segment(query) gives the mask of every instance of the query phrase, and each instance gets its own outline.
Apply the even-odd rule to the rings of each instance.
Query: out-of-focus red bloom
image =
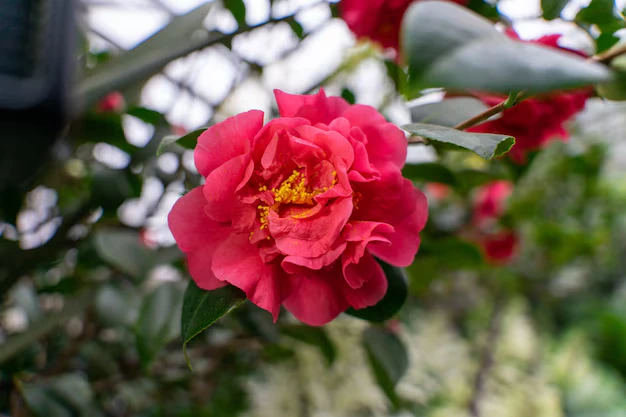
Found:
[[[506,207],[506,201],[511,194],[513,189],[512,183],[505,181],[495,181],[481,187],[477,191],[474,203],[474,208],[473,223],[477,231],[478,238],[477,239],[487,259],[491,262],[497,264],[507,263],[515,254],[518,244],[518,238],[515,232],[511,230],[502,230],[497,224],[500,217],[505,213]]]
[[[180,125],[172,125],[171,128],[172,133],[175,135],[179,136],[183,136],[187,134],[188,132],[186,128]]]
[[[119,92],[112,92],[107,95],[98,102],[96,106],[96,111],[103,113],[112,112],[120,112],[124,110],[125,106],[125,100],[123,95]]]
[[[435,201],[439,201],[444,199],[449,196],[451,192],[451,188],[447,185],[442,183],[430,182],[425,185],[424,190],[428,198],[431,199],[431,198]]]
[[[349,307],[360,309],[376,304],[386,294],[387,282],[384,273],[374,256],[396,266],[407,266],[412,263],[420,242],[419,234],[426,222],[428,211],[425,196],[400,174],[408,152],[405,134],[370,106],[349,104],[341,98],[325,96],[323,91],[315,95],[292,95],[275,91],[280,116],[264,125],[262,111],[242,113],[210,127],[199,138],[194,153],[196,168],[207,181],[178,200],[169,215],[169,226],[181,250],[186,253],[190,274],[200,288],[209,290],[230,284],[242,289],[253,303],[270,312],[277,319],[281,303],[301,321],[310,325],[324,325]]]
[[[540,149],[547,143],[555,139],[567,141],[569,134],[563,125],[584,108],[587,100],[592,94],[592,89],[580,89],[582,90],[564,91],[555,93],[542,97],[538,97],[525,100],[517,105],[503,111],[501,117],[467,129],[467,131],[483,133],[493,133],[511,135],[516,138],[516,143],[508,154],[513,161],[519,164],[525,163],[527,152]],[[563,50],[572,53],[585,56],[582,52],[560,47],[558,41],[562,35],[549,35],[529,42]],[[494,95],[480,94],[476,96],[489,106],[493,106],[503,101],[506,97]],[[519,39],[516,33],[511,30],[506,32],[511,38]]]
[[[355,34],[357,38],[368,38],[380,44],[385,48],[392,48],[397,53],[399,49],[399,35],[402,19],[407,9],[412,2],[417,0],[343,0],[340,5],[341,14],[351,31]],[[449,0],[465,6],[469,0]]]

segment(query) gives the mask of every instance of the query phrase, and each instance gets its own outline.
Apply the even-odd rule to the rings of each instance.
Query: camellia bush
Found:
[[[165,27],[131,50],[98,49],[88,29],[81,36],[76,62],[82,69],[73,93],[76,116],[41,162],[34,159],[30,177],[3,184],[0,190],[0,415],[5,416],[556,416],[626,416],[626,196],[623,141],[626,136],[626,78],[623,12],[615,1],[593,0],[584,7],[573,1],[542,0],[540,22],[555,32],[528,40],[495,0],[361,0],[323,1],[283,14],[285,1],[268,1],[269,17],[263,23],[247,24],[247,1],[215,0],[174,18]],[[287,29],[295,40],[277,60],[302,52],[316,32],[301,21],[308,8],[318,8],[349,29],[356,41],[338,64],[324,63],[325,75],[307,90],[289,91],[264,83],[271,110],[263,112],[246,103],[244,112],[229,111],[229,99],[259,94],[242,80],[258,79],[275,63],[246,58],[237,45],[269,28]],[[142,94],[157,77],[172,78],[171,66],[207,49],[239,57],[235,83],[219,103],[210,102],[213,116],[195,131],[172,122],[170,113],[147,106]],[[372,107],[357,92],[367,78],[354,77],[367,66],[378,69],[384,82]],[[205,28],[206,22],[220,15],[237,23],[232,31]],[[150,133],[145,145],[133,142],[129,119]],[[586,42],[565,42],[563,24]],[[184,78],[177,87],[193,92]],[[201,76],[212,82],[210,67]]]

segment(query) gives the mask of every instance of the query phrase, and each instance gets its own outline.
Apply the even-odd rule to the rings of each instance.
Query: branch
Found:
[[[489,325],[487,340],[483,350],[480,366],[475,378],[473,388],[473,394],[469,406],[469,412],[472,417],[480,417],[480,403],[484,395],[486,381],[494,363],[496,344],[500,331],[502,311],[502,301],[496,297],[496,299]]]
[[[588,59],[593,62],[597,62],[607,64],[613,59],[621,55],[626,53],[626,44],[622,44],[594,56]]]

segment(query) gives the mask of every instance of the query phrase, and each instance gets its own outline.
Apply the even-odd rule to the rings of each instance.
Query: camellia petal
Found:
[[[260,127],[261,113],[251,112],[228,119],[205,133],[196,150],[198,168],[206,179],[205,184],[180,200],[170,215],[170,223],[175,239],[188,256],[188,265],[192,277],[201,288],[210,290],[229,283],[243,290],[252,303],[270,312],[276,321],[282,304],[305,324],[318,325],[327,323],[349,307],[364,308],[375,304],[384,296],[388,283],[373,254],[397,266],[409,265],[419,247],[419,236],[427,217],[426,199],[401,173],[408,145],[404,134],[398,127],[389,123],[372,107],[359,105],[352,106],[339,97],[326,97],[323,91],[311,96],[296,96],[276,91],[276,98],[282,116]],[[230,134],[234,143],[226,143]]]

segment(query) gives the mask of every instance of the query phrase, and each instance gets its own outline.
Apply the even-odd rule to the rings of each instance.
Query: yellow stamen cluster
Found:
[[[306,179],[301,172],[294,170],[292,174],[277,188],[271,190],[274,197],[274,205],[270,206],[262,204],[258,205],[260,223],[261,223],[260,229],[262,230],[268,227],[268,218],[270,209],[277,210],[281,204],[314,205],[314,197],[328,190],[329,186],[318,190],[312,190],[307,185]],[[333,171],[333,178],[332,186],[336,185],[338,181],[336,177],[338,172]],[[268,190],[267,186],[260,186],[258,191],[262,192]],[[250,239],[253,237],[251,233]]]
[[[281,184],[279,188],[275,188],[272,190],[276,203],[285,204],[313,204],[313,198],[321,192],[317,190],[309,191],[306,183],[306,179],[299,171],[294,170],[292,174]]]

